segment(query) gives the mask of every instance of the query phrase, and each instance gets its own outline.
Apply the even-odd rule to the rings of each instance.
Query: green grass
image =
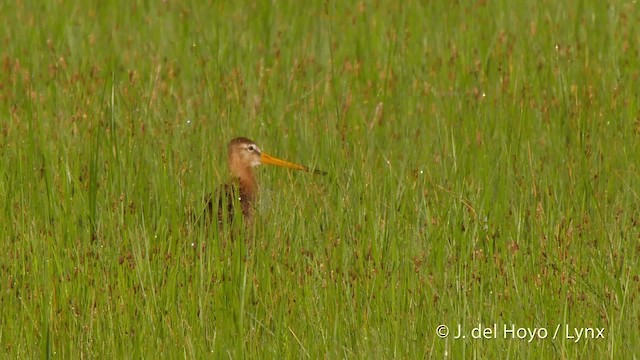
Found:
[[[144,1],[122,2],[1,2],[0,7],[0,190],[0,352],[11,358],[53,357],[62,358],[490,358],[636,358],[640,352],[640,99],[637,92],[640,73],[640,11],[634,1],[584,1],[360,2],[248,2]],[[227,179],[225,143],[237,135],[252,138],[267,152],[330,172],[324,177],[266,167],[258,168],[263,194],[252,233],[233,239],[189,222],[189,213],[202,206],[202,197]],[[556,326],[604,328],[604,339],[573,341],[562,331],[553,339]],[[503,339],[503,324],[548,330],[547,339]],[[469,333],[478,324],[498,327],[497,339],[453,339],[459,324]],[[453,334],[442,340],[435,332],[439,324],[448,325]]]

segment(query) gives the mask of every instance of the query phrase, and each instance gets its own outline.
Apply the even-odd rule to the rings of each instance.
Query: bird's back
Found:
[[[234,181],[220,186],[214,194],[210,194],[207,199],[205,211],[207,212],[207,217],[209,221],[213,221],[214,215],[219,224],[231,223],[235,216],[241,214],[245,221],[253,217],[252,197],[241,187],[237,181]],[[239,206],[238,211],[235,210]]]

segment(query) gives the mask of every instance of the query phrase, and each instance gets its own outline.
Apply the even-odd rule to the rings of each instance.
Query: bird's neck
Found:
[[[250,201],[254,199],[258,189],[258,185],[255,176],[251,170],[252,169],[247,169],[240,172],[234,174],[239,185],[239,189],[243,197],[245,197]]]

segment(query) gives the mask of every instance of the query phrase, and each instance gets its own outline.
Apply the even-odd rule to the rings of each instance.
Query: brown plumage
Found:
[[[215,210],[214,206],[217,205],[217,219],[219,223],[231,220],[235,213],[235,205],[240,204],[245,223],[253,219],[254,203],[258,195],[258,184],[252,168],[262,164],[269,164],[323,175],[327,173],[319,170],[313,170],[301,165],[285,161],[271,156],[265,153],[251,140],[243,137],[239,137],[232,140],[227,146],[229,167],[233,180],[219,188],[215,196],[209,196],[207,203],[207,208],[210,218]]]

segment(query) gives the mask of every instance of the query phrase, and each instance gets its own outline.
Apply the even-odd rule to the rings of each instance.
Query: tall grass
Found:
[[[0,4],[1,27],[0,116],[0,268],[1,280],[0,351],[10,357],[78,357],[413,358],[447,357],[630,358],[639,355],[639,204],[640,114],[637,84],[640,71],[637,3],[626,1],[581,1],[577,2],[494,1],[474,2],[210,2],[7,2]],[[266,167],[258,169],[262,192],[255,223],[232,238],[190,218],[202,207],[203,197],[227,179],[226,142],[237,136],[251,137],[267,152],[330,172],[326,178]],[[527,329],[546,328],[546,339],[504,339],[502,328],[513,325]],[[604,328],[604,338],[575,340],[566,336],[564,328]],[[472,339],[471,328],[497,324],[496,339]],[[438,338],[436,327],[448,325],[450,337]],[[453,339],[459,324],[468,338]]]

